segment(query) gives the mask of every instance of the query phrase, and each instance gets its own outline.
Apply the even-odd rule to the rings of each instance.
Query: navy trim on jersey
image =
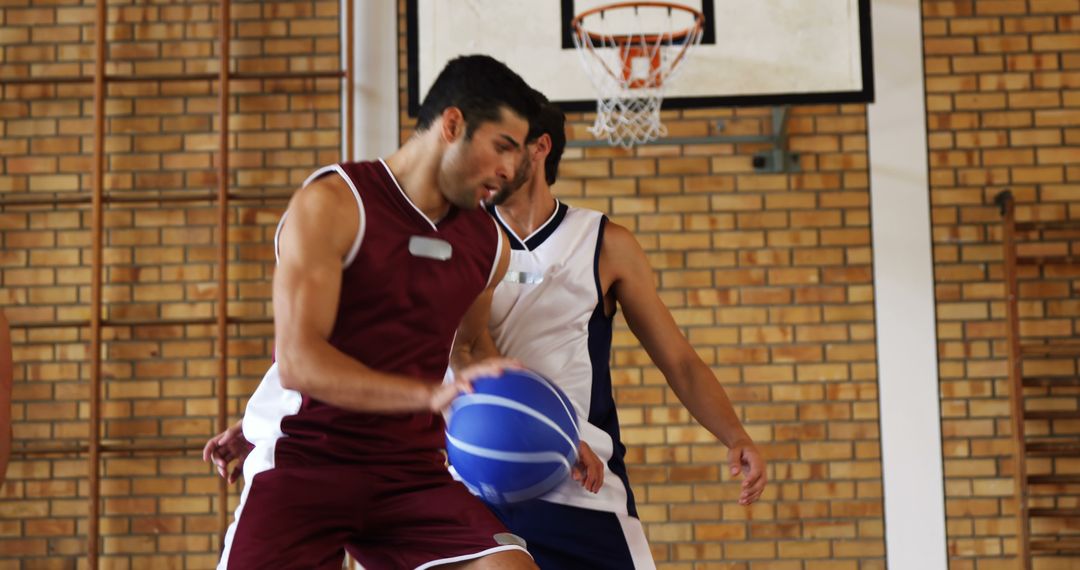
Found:
[[[594,275],[598,296],[598,302],[588,323],[588,347],[592,370],[592,384],[588,422],[600,428],[610,436],[613,442],[613,452],[607,466],[622,482],[627,494],[627,511],[630,516],[637,517],[636,507],[624,460],[626,449],[621,441],[618,417],[613,396],[610,369],[610,361],[614,312],[610,315],[606,315],[603,292],[599,271],[599,262],[607,216],[600,219],[594,262]]]
[[[597,241],[595,249],[593,265],[594,281],[596,287],[598,303],[603,307],[604,301],[604,293],[600,277],[599,263],[604,234],[608,220],[607,215],[602,215],[598,225],[598,232]]]
[[[524,241],[513,232],[505,223],[494,205],[488,205],[487,209],[510,239],[511,249],[521,251],[530,251],[534,250],[550,237],[562,222],[568,211],[568,206],[561,202],[557,201],[557,207],[551,218],[535,232]]]
[[[525,246],[520,239],[504,222],[495,205],[490,204],[485,207],[486,209],[502,230],[507,236],[512,250],[523,251],[525,250]]]
[[[635,568],[627,537],[616,513],[586,509],[539,500],[519,504],[499,505],[487,504],[493,513],[500,519],[510,532],[524,539],[529,553],[541,570],[625,570]]]
[[[546,239],[552,235],[565,217],[569,207],[566,204],[559,202],[555,213],[551,220],[549,221],[525,241],[525,245],[528,250],[534,250],[542,244]]]

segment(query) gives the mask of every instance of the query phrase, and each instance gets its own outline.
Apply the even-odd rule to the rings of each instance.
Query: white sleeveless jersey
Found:
[[[606,218],[602,213],[556,203],[556,213],[531,235],[523,238],[516,236],[495,209],[493,213],[509,236],[512,249],[506,278],[495,288],[489,325],[495,343],[501,354],[514,358],[551,380],[567,394],[578,414],[582,437],[606,465],[604,481],[598,494],[588,493],[578,481],[569,479],[542,499],[551,502],[637,516],[624,462],[625,448],[620,441],[618,421],[613,398],[609,366],[612,318],[605,315],[598,271],[598,261]]]

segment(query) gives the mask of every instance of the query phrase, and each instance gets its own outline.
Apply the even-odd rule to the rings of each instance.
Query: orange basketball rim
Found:
[[[573,17],[571,25],[580,48],[590,52],[596,57],[595,49],[617,47],[621,64],[621,70],[614,70],[605,63],[602,67],[625,88],[632,89],[661,87],[664,81],[679,65],[690,48],[700,41],[704,22],[704,14],[688,6],[668,2],[648,1],[612,3],[587,10]],[[610,33],[588,29],[586,21],[598,16],[602,20],[608,12],[633,11],[636,17],[643,9],[666,11],[671,22],[671,15],[676,12],[682,12],[690,16],[692,22],[689,26],[648,31],[620,32]],[[635,62],[643,60],[649,64],[648,74],[635,73]],[[664,57],[666,49],[677,47],[671,57]]]

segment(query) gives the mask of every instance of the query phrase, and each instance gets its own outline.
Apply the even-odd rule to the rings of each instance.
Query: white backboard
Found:
[[[873,99],[868,0],[673,0],[705,14],[704,39],[666,90],[665,109],[729,105],[763,105],[785,103],[867,102]],[[461,54],[488,54],[506,63],[529,83],[568,110],[589,110],[595,106],[596,93],[582,66],[571,39],[570,20],[578,13],[611,2],[607,0],[407,0],[410,114],[414,114],[429,86],[447,61]]]

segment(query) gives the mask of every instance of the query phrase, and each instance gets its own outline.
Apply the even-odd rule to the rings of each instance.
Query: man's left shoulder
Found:
[[[611,223],[604,212],[594,209],[576,206],[563,202],[562,205],[565,206],[565,218],[572,220],[577,220],[581,222],[598,223],[599,220],[604,219],[606,223]]]

